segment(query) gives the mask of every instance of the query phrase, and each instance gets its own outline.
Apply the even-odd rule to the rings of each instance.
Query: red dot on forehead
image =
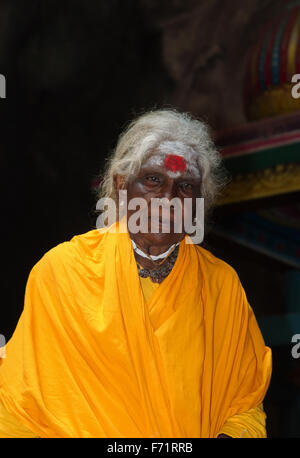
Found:
[[[186,167],[186,163],[185,159],[181,156],[170,154],[165,157],[165,159],[164,164],[167,169],[173,172],[181,172],[185,171]]]

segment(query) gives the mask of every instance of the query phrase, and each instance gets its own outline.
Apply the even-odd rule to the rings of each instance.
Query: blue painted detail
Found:
[[[274,41],[272,56],[271,61],[271,81],[273,85],[278,85],[280,82],[280,49],[283,36],[287,24],[288,18],[290,13],[288,12],[285,16],[278,29],[277,34]]]

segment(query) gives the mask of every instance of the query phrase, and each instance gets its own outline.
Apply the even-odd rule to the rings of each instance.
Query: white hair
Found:
[[[226,183],[226,175],[222,166],[221,156],[214,144],[210,135],[208,126],[205,122],[197,120],[187,113],[181,113],[174,109],[161,109],[147,112],[131,122],[127,128],[120,136],[116,147],[111,156],[107,161],[106,169],[98,191],[98,197],[109,197],[117,201],[117,194],[114,183],[114,178],[117,174],[124,177],[125,184],[129,183],[139,172],[142,165],[150,154],[166,141],[175,146],[174,154],[176,154],[176,144],[186,145],[187,150],[192,149],[195,153],[195,161],[201,176],[201,195],[204,199],[206,210],[212,206],[219,192]]]

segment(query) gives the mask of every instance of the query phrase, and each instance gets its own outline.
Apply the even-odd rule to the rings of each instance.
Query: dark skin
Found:
[[[128,202],[135,197],[141,197],[146,200],[148,209],[148,216],[150,219],[151,213],[151,198],[166,198],[170,200],[176,197],[180,199],[182,203],[182,227],[184,231],[183,219],[184,217],[183,198],[192,198],[192,209],[193,214],[188,216],[194,217],[196,197],[201,197],[200,193],[201,179],[193,176],[184,172],[178,178],[171,178],[167,171],[164,167],[153,166],[142,166],[138,175],[126,185]],[[185,236],[185,232],[175,233],[172,226],[174,223],[174,213],[171,206],[170,215],[170,233],[163,233],[161,227],[159,233],[150,233],[150,221],[149,219],[148,233],[140,233],[134,234],[129,232],[131,237],[138,246],[147,254],[156,255],[163,253],[173,244],[181,241]],[[155,268],[157,264],[136,254],[138,263],[144,268]],[[120,189],[125,189],[125,184],[124,177],[120,175],[116,175],[114,179],[117,194]],[[128,210],[128,220],[133,213],[137,210]],[[161,209],[159,215],[162,216]]]
[[[141,197],[146,200],[148,209],[148,216],[151,217],[151,208],[150,206],[151,198],[161,198],[165,197],[170,200],[177,197],[182,201],[182,223],[184,215],[183,199],[189,197],[193,199],[192,212],[192,218],[195,213],[195,206],[196,198],[201,196],[200,190],[201,184],[201,179],[185,173],[176,178],[172,178],[164,167],[153,166],[142,166],[138,175],[126,186],[124,177],[120,175],[115,175],[114,180],[115,188],[118,196],[118,191],[122,189],[127,189],[127,197],[128,201],[135,197]],[[173,216],[171,211],[170,220],[171,218],[170,233],[150,233],[150,224],[148,233],[140,233],[134,234],[129,232],[131,237],[135,242],[146,254],[157,255],[166,251],[173,244],[181,241],[185,237],[186,233],[175,233],[172,229],[172,224]],[[158,265],[153,261],[144,258],[136,254],[136,261],[144,268],[154,268]],[[135,210],[127,210],[128,220]],[[231,437],[221,433],[217,438],[229,438]]]

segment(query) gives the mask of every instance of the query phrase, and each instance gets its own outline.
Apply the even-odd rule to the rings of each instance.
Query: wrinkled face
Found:
[[[184,228],[184,218],[186,217],[192,220],[195,213],[195,206],[196,198],[201,197],[201,176],[195,158],[192,151],[180,151],[180,154],[174,154],[174,147],[171,155],[168,148],[162,144],[161,148],[153,152],[146,160],[143,164],[138,174],[127,186],[127,196],[128,202],[134,198],[143,198],[145,201],[145,210],[148,220],[148,227],[146,233],[138,233],[134,234],[134,238],[137,243],[157,246],[170,245],[178,242],[183,239],[185,235]],[[178,219],[176,220],[175,210],[173,206],[164,205],[156,206],[151,205],[151,200],[166,198],[165,203],[175,198],[179,199],[181,203],[180,215],[182,227],[182,231],[178,234],[175,224]],[[184,204],[184,198],[189,198],[192,206],[188,209]],[[128,205],[128,220],[135,212]],[[168,211],[163,212],[163,207]],[[187,216],[186,212],[190,212]]]

